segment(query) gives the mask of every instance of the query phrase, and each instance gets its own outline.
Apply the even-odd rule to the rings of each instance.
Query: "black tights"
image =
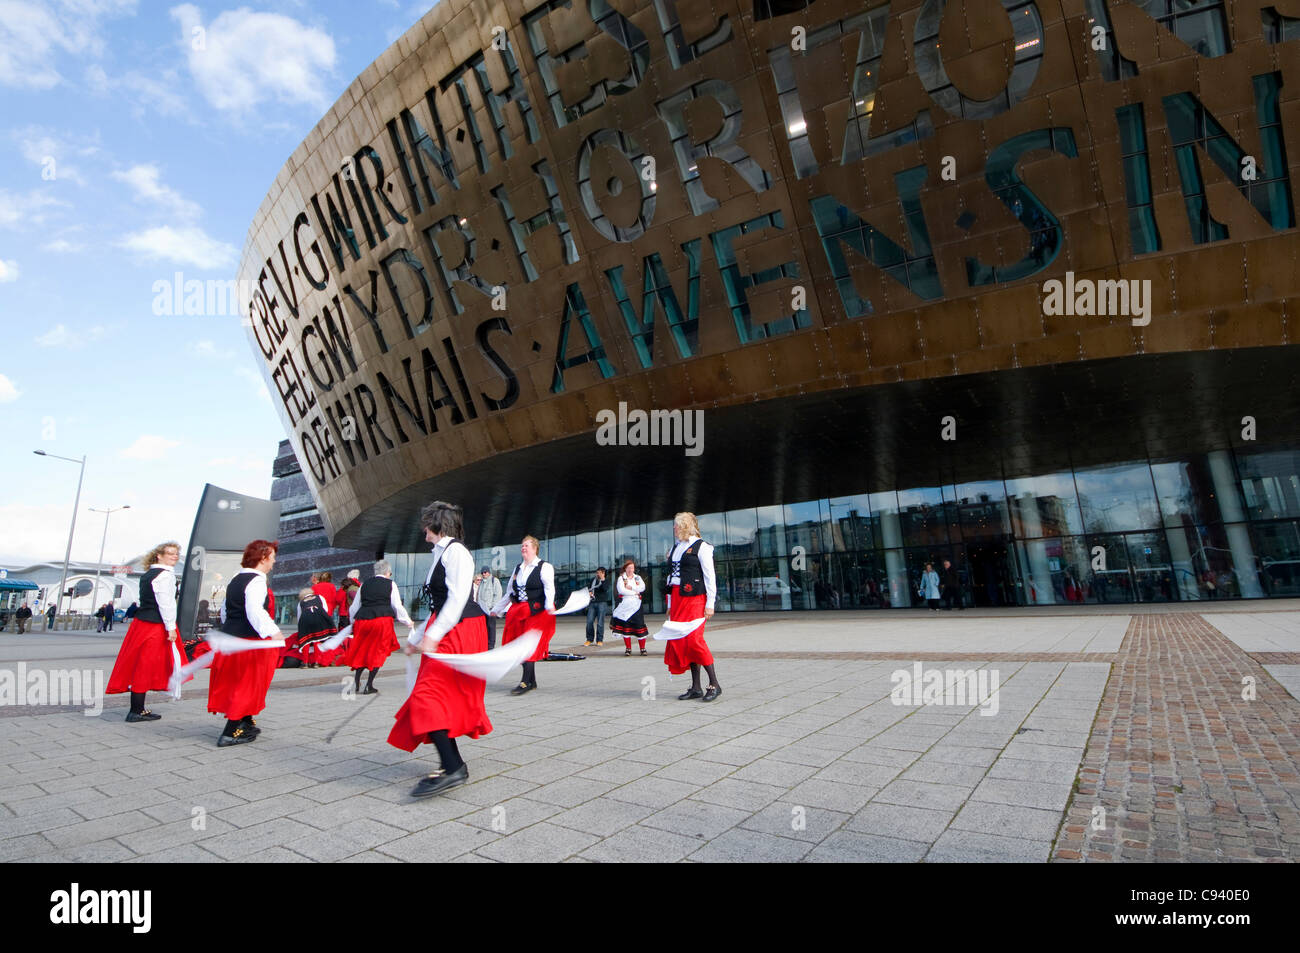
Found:
[[[700,690],[700,669],[704,668],[709,677],[709,683],[711,687],[721,688],[716,676],[715,668],[713,664],[706,665],[702,666],[696,662],[690,664],[692,682],[691,686],[692,690]]]
[[[460,755],[455,738],[450,738],[447,729],[441,729],[428,734],[429,740],[437,749],[444,772],[449,774],[457,770],[465,764]]]
[[[360,681],[362,673],[367,670],[360,668],[354,670],[354,692],[360,691]],[[373,688],[373,682],[378,670],[376,667],[369,670],[369,675],[366,688],[368,690]]]
[[[132,692],[130,695],[130,712],[139,714],[144,712],[145,692]]]
[[[522,679],[522,683],[536,688],[535,667],[535,662],[528,661],[522,663],[523,672]]]

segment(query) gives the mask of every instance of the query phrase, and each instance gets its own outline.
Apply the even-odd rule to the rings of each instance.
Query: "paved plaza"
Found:
[[[162,722],[125,724],[126,697],[111,696],[95,718],[75,706],[7,705],[0,714],[0,861],[536,861],[1271,861],[1300,857],[1300,604],[1272,602],[1187,606],[947,612],[749,613],[716,616],[707,630],[725,693],[715,704],[677,700],[688,679],[669,678],[657,643],[648,658],[624,658],[621,640],[595,652],[583,648],[579,621],[563,619],[552,650],[590,653],[586,661],[539,664],[539,691],[511,698],[511,679],[487,688],[493,733],[461,744],[472,782],[428,802],[412,800],[408,791],[437,761],[427,745],[411,756],[384,743],[405,689],[404,660],[394,655],[377,681],[379,696],[348,698],[346,669],[278,671],[255,744],[218,750],[221,719],[205,712],[206,672],[188,685],[180,703],[150,696]],[[106,679],[125,628],[113,633],[0,634],[0,669],[102,671]],[[895,704],[900,675],[958,670],[992,693],[923,696],[919,682],[913,704]]]

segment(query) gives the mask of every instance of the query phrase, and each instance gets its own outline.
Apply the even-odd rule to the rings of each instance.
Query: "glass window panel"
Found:
[[[1123,535],[1091,536],[1086,539],[1089,558],[1089,581],[1091,588],[1091,601],[1102,603],[1122,603],[1135,601],[1129,563],[1129,551]],[[1104,569],[1092,569],[1094,551],[1099,545],[1104,551]]]
[[[821,514],[819,501],[814,500],[806,502],[787,504],[783,507],[786,530],[787,556],[798,546],[803,547],[805,554],[817,554],[823,552],[821,525]]]
[[[874,544],[871,525],[869,500],[867,494],[833,499],[829,501],[829,520],[830,548],[837,552],[874,549]]]
[[[1008,534],[1012,531],[1004,484],[1000,479],[957,484],[953,489],[959,526],[963,537],[980,537]]]
[[[1148,528],[1158,526],[1160,521],[1150,469],[1146,463],[1140,463],[1076,471],[1075,478],[1086,532],[1095,533]]]
[[[1300,452],[1292,450],[1238,453],[1238,468],[1248,516],[1253,519],[1267,519],[1300,516]]]
[[[1082,523],[1075,491],[1073,474],[1068,470],[1040,476],[1009,479],[1005,482],[1015,535],[1021,538],[1072,535],[1082,533]]]
[[[609,569],[611,566],[615,555],[613,545],[614,535],[613,530],[603,530],[598,533],[598,565],[603,566]]]
[[[1300,524],[1295,521],[1285,521],[1265,524],[1257,524],[1251,527],[1255,551],[1260,563],[1260,581],[1265,594],[1273,596],[1300,596]]]
[[[1175,599],[1174,586],[1165,534],[1153,533],[1130,533],[1126,538],[1128,548],[1130,569],[1137,600],[1141,602],[1160,602]]]
[[[758,554],[769,557],[783,555],[787,552],[783,511],[782,506],[768,506],[756,508],[758,550]]]
[[[898,490],[898,496],[904,543],[913,546],[939,545],[946,546],[948,542],[947,523],[942,489],[937,487]]]
[[[672,520],[664,520],[646,524],[646,529],[649,537],[648,544],[647,561],[657,564],[665,561],[675,542]]]
[[[574,564],[572,568],[584,572],[594,570],[598,564],[598,541],[596,532],[580,533],[574,537]]]
[[[1163,522],[1167,527],[1193,523],[1217,522],[1222,519],[1211,473],[1205,455],[1196,455],[1188,460],[1157,462],[1151,466]]]
[[[726,534],[725,515],[720,512],[697,515],[697,519],[701,538],[715,547],[725,544]]]
[[[727,512],[726,517],[727,534],[723,554],[726,558],[752,558],[756,553],[758,528],[757,515],[751,507]]]
[[[614,538],[615,562],[621,563],[624,558],[632,558],[636,560],[639,568],[645,563],[649,555],[647,530],[643,524],[635,524],[614,530]]]

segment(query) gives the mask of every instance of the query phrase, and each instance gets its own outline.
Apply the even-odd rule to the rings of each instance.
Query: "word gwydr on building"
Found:
[[[1300,270],[1295,184],[1300,174],[1300,4],[1292,0],[1001,0],[544,0],[443,0],[356,79],[284,166],[251,227],[239,276],[256,284],[249,331],[332,545],[392,554],[408,593],[428,564],[416,514],[434,497],[462,502],[479,560],[506,572],[525,533],[535,534],[567,585],[628,554],[647,563],[655,592],[675,510],[693,509],[718,552],[721,609],[912,606],[924,563],[952,559],[969,605],[1199,600],[1300,594],[1300,389],[1296,382]],[[676,428],[698,424],[688,448]]]

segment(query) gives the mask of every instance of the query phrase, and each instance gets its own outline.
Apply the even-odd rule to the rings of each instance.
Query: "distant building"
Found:
[[[76,561],[69,563],[65,588],[77,593],[70,600],[65,598],[61,605],[61,612],[92,614],[107,601],[112,601],[116,609],[124,610],[138,600],[140,578],[148,567],[142,566],[144,554],[124,564],[84,562]],[[0,589],[0,609],[16,608],[25,601],[35,610],[43,610],[52,603],[65,569],[62,561],[22,565],[3,565],[9,581],[21,580],[33,583],[39,588],[31,590]],[[96,587],[96,569],[100,571]]]
[[[271,499],[281,503],[281,516],[278,557],[270,578],[271,588],[275,597],[277,622],[291,625],[296,617],[297,592],[310,584],[310,575],[315,572],[331,571],[335,585],[339,584],[351,569],[361,569],[363,579],[370,577],[374,558],[373,553],[335,548],[331,546],[296,457],[287,439],[279,443],[273,469]]]

